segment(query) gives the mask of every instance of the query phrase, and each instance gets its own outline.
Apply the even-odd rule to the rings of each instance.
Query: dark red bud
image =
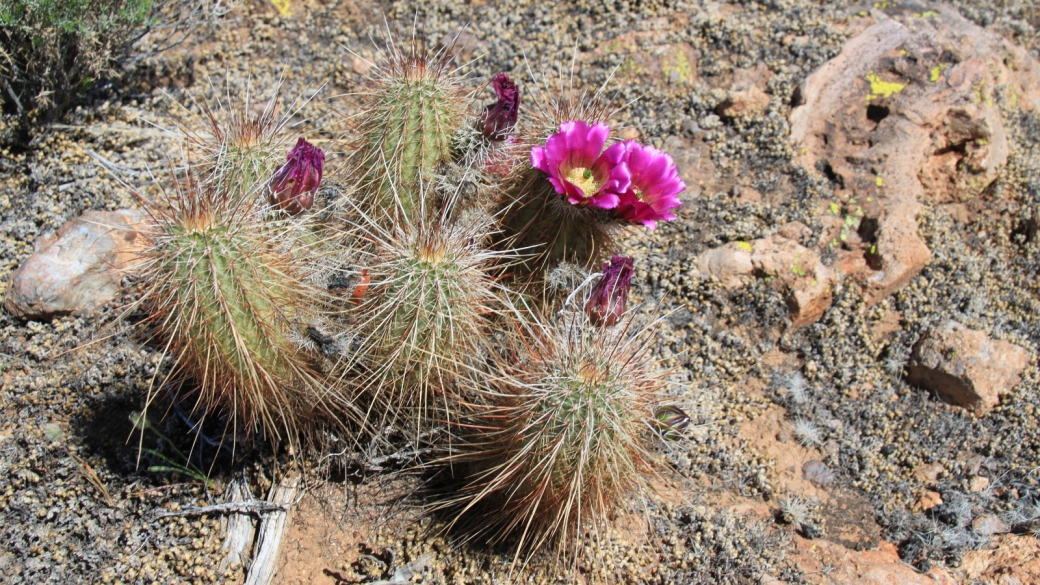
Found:
[[[604,264],[603,275],[594,286],[590,297],[585,307],[586,313],[594,324],[609,327],[615,325],[625,312],[630,285],[633,274],[633,259],[619,255],[614,255],[609,264]]]
[[[493,141],[505,140],[513,129],[517,122],[520,102],[520,91],[517,85],[504,73],[499,73],[493,79],[493,86],[498,99],[495,103],[487,105],[482,114],[480,122],[480,130],[484,136]]]
[[[275,174],[271,181],[273,204],[293,215],[298,214],[313,206],[314,196],[321,182],[325,155],[321,149],[312,145],[301,137],[287,156],[287,161]]]

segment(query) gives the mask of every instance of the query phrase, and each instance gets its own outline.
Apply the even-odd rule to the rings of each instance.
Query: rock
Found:
[[[614,73],[614,78],[619,84],[655,87],[660,91],[683,96],[698,78],[697,64],[702,54],[688,43],[661,44],[662,37],[658,31],[637,31],[624,33],[605,41],[591,51],[582,55],[583,60],[594,61],[621,56],[623,61]]]
[[[975,409],[979,414],[984,414],[998,404],[1000,395],[1010,391],[1021,379],[1022,373],[1030,361],[1030,353],[1023,348],[1009,342],[991,339],[983,332],[968,329],[959,323],[951,320],[938,327],[925,332],[913,348],[907,370],[907,379],[911,384],[931,390],[945,400],[963,407]]]
[[[975,533],[981,536],[991,536],[997,534],[1004,534],[1009,532],[1010,530],[1006,523],[997,516],[992,514],[985,514],[976,517],[972,522],[972,528]]]
[[[687,186],[687,190],[682,193],[682,200],[696,199],[700,189],[700,184],[713,179],[715,175],[715,168],[710,156],[710,147],[704,142],[700,140],[693,141],[675,136],[670,136],[664,140],[663,150],[671,155],[681,177]],[[679,208],[679,212],[691,209],[692,206],[685,205]]]
[[[1006,534],[992,537],[993,545],[981,550],[970,551],[964,554],[960,566],[965,582],[1016,584],[1022,585],[1040,583],[1040,541],[1029,535]]]
[[[940,493],[933,491],[926,491],[922,497],[918,500],[918,508],[922,511],[926,511],[943,504]]]
[[[803,477],[816,486],[822,488],[832,485],[835,481],[835,477],[833,473],[823,462],[816,460],[809,460],[802,466]]]
[[[705,252],[696,260],[700,273],[716,277],[725,288],[741,287],[755,277],[769,278],[774,288],[785,295],[791,318],[793,329],[817,321],[831,304],[833,284],[837,281],[834,272],[824,265],[816,252],[779,234],[750,242],[733,242]],[[787,232],[797,232],[799,227],[793,226]]]
[[[987,489],[990,485],[990,481],[987,477],[981,476],[977,476],[972,478],[969,485],[969,491],[972,493],[978,493],[983,491]]]
[[[752,116],[760,113],[766,109],[770,102],[770,97],[756,86],[753,85],[745,89],[738,89],[731,91],[723,101],[716,108],[717,113],[724,118],[733,118],[745,116]]]
[[[12,275],[4,306],[13,316],[30,320],[46,320],[57,316],[85,314],[121,295],[120,283],[123,272],[137,257],[142,248],[144,239],[139,234],[145,216],[140,210],[120,210],[115,212],[89,211],[63,225],[56,234],[43,235],[36,243],[36,251]]]
[[[1040,104],[1040,67],[1026,51],[961,17],[955,10],[937,6],[936,11],[896,11],[897,17],[879,21],[845,44],[842,52],[807,78],[795,94],[796,107],[791,114],[791,138],[796,143],[798,163],[829,180],[837,197],[825,216],[830,228],[818,245],[835,247],[840,256],[834,266],[863,285],[869,305],[902,287],[926,265],[932,254],[918,234],[916,218],[924,201],[935,204],[971,199],[987,188],[1007,162],[1007,138],[993,96],[1000,92],[1026,111]]]
[[[754,269],[751,259],[752,245],[746,242],[730,242],[720,247],[708,250],[699,256],[696,263],[697,268],[700,273],[714,277],[726,288],[735,288],[743,285],[751,275]]]
[[[915,479],[926,485],[935,485],[938,481],[946,472],[945,467],[938,463],[934,463],[919,466],[915,469],[913,475]]]
[[[850,491],[839,490],[831,494],[830,502],[821,508],[827,540],[837,543],[851,550],[862,551],[876,548],[881,543],[881,529],[874,520],[874,511],[869,502],[860,494]]]
[[[945,571],[933,568],[929,573],[923,574],[917,572],[909,565],[900,561],[897,546],[882,540],[878,547],[872,550],[854,551],[827,540],[809,540],[794,536],[792,547],[787,557],[805,575],[825,575],[825,577],[811,582],[865,585],[952,585],[959,582]]]
[[[812,230],[802,222],[794,221],[783,225],[777,229],[777,235],[781,236],[789,240],[802,244],[806,244],[812,235]]]

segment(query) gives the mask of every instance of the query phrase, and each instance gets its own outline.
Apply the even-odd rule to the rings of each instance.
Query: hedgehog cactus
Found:
[[[450,70],[450,56],[425,54],[419,47],[412,46],[407,53],[395,51],[369,80],[367,90],[356,96],[361,113],[357,115],[356,166],[358,170],[357,184],[365,212],[374,218],[400,219],[413,218],[425,208],[423,182],[431,182],[437,167],[451,159],[453,138],[463,125],[466,93]]]
[[[202,180],[207,188],[235,201],[241,201],[256,196],[280,166],[289,143],[289,137],[284,131],[286,119],[277,117],[273,98],[261,111],[253,110],[248,98],[240,110],[220,103],[215,110],[205,103],[201,104],[205,120],[181,124],[190,153],[201,158],[196,162]]]
[[[526,268],[536,274],[566,261],[589,269],[614,249],[616,237],[627,224],[640,224],[655,230],[657,221],[672,221],[676,216],[671,212],[682,203],[677,196],[685,187],[670,156],[655,149],[632,141],[608,143],[610,128],[600,121],[592,124],[582,120],[570,120],[560,124],[558,131],[549,136],[543,145],[534,145],[530,151],[530,166],[504,201],[503,225],[505,237],[502,243],[504,247],[536,248],[538,254],[527,263]]]
[[[650,372],[647,329],[633,335],[630,321],[612,328],[594,326],[581,315],[571,314],[556,326],[537,322],[502,355],[494,354],[489,374],[473,382],[488,402],[469,424],[472,439],[451,457],[452,463],[471,470],[461,491],[445,506],[461,511],[455,523],[467,523],[471,512],[477,534],[494,543],[515,535],[519,554],[554,542],[562,553],[572,538],[598,526],[624,496],[642,485],[652,472],[647,442],[653,422],[653,404],[662,382]]]
[[[300,328],[320,320],[322,308],[327,306],[321,291],[306,283],[312,278],[312,246],[296,237],[297,226],[265,218],[263,209],[239,203],[190,180],[182,180],[167,206],[150,205],[152,224],[146,235],[150,241],[141,275],[146,286],[139,303],[149,314],[146,322],[166,351],[174,356],[177,370],[174,374],[195,382],[198,409],[204,413],[226,411],[230,427],[250,433],[260,432],[273,441],[285,440],[294,443],[302,414],[313,411],[322,401],[316,361],[301,341]]]
[[[360,311],[359,323],[365,340],[359,353],[367,363],[368,374],[360,379],[361,386],[375,393],[375,403],[391,420],[407,411],[416,428],[429,420],[438,397],[445,401],[457,373],[464,371],[484,339],[487,320],[503,301],[496,282],[487,274],[492,265],[500,261],[503,254],[486,250],[487,228],[484,222],[464,224],[442,220],[421,221],[414,225],[400,227],[391,235],[371,225],[376,255],[367,270],[369,281]]]

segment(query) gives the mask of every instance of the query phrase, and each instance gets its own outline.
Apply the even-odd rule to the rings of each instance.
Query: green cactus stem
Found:
[[[491,267],[503,259],[504,255],[486,250],[487,222],[453,223],[432,220],[388,234],[371,225],[376,253],[367,269],[371,284],[357,313],[363,340],[358,354],[363,363],[350,364],[365,371],[354,381],[369,397],[373,410],[386,419],[383,424],[399,423],[409,431],[419,431],[432,418],[451,416],[451,396],[456,378],[480,353],[487,336],[488,318],[500,309],[506,296],[489,273]]]
[[[310,285],[313,247],[298,238],[296,224],[279,229],[279,222],[268,219],[248,205],[239,204],[200,185],[181,180],[176,195],[168,200],[169,206],[150,205],[152,225],[146,234],[150,243],[140,274],[144,288],[139,304],[148,314],[145,324],[176,361],[175,374],[194,382],[198,409],[206,413],[221,412],[237,432],[261,433],[274,442],[295,442],[302,419],[328,403],[328,393],[321,384],[313,349],[302,343],[300,329],[320,320],[323,307],[328,306],[322,291]]]
[[[617,250],[617,237],[624,229],[608,211],[595,208],[573,206],[558,194],[540,171],[530,168],[501,201],[501,231],[496,237],[494,248],[504,250],[523,250],[527,255],[518,265],[518,273],[540,278],[543,274],[564,262],[574,264],[587,270],[593,270]]]
[[[510,351],[494,355],[488,372],[473,376],[473,391],[483,395],[486,403],[465,426],[472,429],[468,443],[458,446],[449,461],[472,471],[456,494],[442,507],[459,513],[454,523],[472,530],[474,536],[493,544],[514,537],[518,555],[555,544],[558,553],[570,554],[567,547],[587,529],[599,527],[625,494],[637,490],[654,475],[648,446],[655,397],[662,387],[661,379],[651,373],[648,329],[632,334],[630,320],[613,328],[594,327],[580,315],[572,315],[553,326],[536,319],[522,338],[516,338]]]
[[[357,117],[355,166],[360,174],[357,178],[364,209],[371,217],[400,219],[414,217],[426,208],[424,183],[431,183],[438,166],[451,160],[453,139],[464,123],[466,93],[449,68],[451,58],[440,55],[430,56],[414,46],[406,53],[395,51],[368,81],[368,88],[355,96],[361,112]]]

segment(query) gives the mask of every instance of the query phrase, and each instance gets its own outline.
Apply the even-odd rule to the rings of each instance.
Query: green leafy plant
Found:
[[[168,456],[154,449],[148,448],[142,448],[142,452],[150,455],[162,461],[164,465],[151,465],[146,469],[150,472],[162,473],[168,472],[181,474],[212,489],[217,487],[207,474],[197,466],[190,462],[190,458],[181,451],[167,436],[157,429],[143,413],[137,412],[132,412],[129,418],[135,430],[143,436],[145,431],[152,431],[168,446],[179,459],[185,462],[180,463]]]
[[[147,31],[154,22],[155,6],[152,0],[9,0],[0,7],[0,56],[3,60],[3,97],[6,110],[26,120],[50,120],[59,115],[96,79],[111,72],[130,46]]]

